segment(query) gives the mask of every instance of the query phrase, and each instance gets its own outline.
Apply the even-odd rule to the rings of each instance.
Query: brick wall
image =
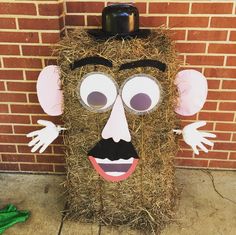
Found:
[[[17,171],[64,172],[64,163],[62,138],[57,139],[43,154],[32,154],[27,146],[28,139],[25,134],[40,127],[35,123],[41,118],[60,124],[59,118],[49,117],[43,112],[38,103],[35,87],[38,74],[43,67],[50,64],[55,64],[55,57],[51,56],[50,46],[58,41],[67,30],[80,26],[92,27],[100,25],[100,13],[103,7],[113,1],[77,1],[73,0],[27,1],[18,1],[2,0],[0,4],[0,131],[0,171]],[[199,156],[194,155],[192,151],[181,141],[181,149],[176,158],[176,165],[187,167],[203,167],[227,169],[236,169],[236,51],[236,4],[234,0],[222,1],[175,1],[134,1],[141,14],[141,26],[154,28],[164,24],[173,31],[173,38],[176,42],[183,64],[182,68],[194,68],[204,73],[208,80],[209,90],[208,99],[202,111],[191,117],[181,117],[183,125],[199,120],[206,120],[209,124],[203,129],[217,134],[214,149],[207,154],[201,152]]]

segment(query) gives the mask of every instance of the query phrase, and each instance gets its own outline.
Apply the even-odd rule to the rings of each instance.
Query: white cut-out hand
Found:
[[[30,132],[32,133],[27,134],[27,137],[36,137],[30,141],[28,145],[30,147],[34,146],[33,147],[31,150],[31,152],[35,152],[36,151],[40,148],[39,153],[40,153],[44,152],[47,147],[57,138],[61,130],[65,130],[65,128],[61,128],[60,126],[56,126],[53,122],[44,120],[38,120],[37,123],[42,125],[45,126],[44,128],[36,131]]]
[[[214,144],[206,138],[214,138],[217,136],[214,134],[197,130],[197,128],[199,128],[206,125],[206,122],[204,121],[200,121],[188,125],[184,127],[182,131],[180,130],[175,130],[173,131],[177,134],[183,134],[183,138],[186,144],[188,144],[193,149],[194,153],[198,155],[199,153],[199,149],[198,151],[197,147],[207,153],[208,151],[208,149],[202,144],[204,144],[208,145],[212,147]]]

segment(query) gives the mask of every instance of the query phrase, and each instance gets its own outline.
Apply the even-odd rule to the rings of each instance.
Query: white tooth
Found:
[[[95,158],[97,163],[100,164],[130,164],[128,163],[132,164],[134,159],[135,158],[130,158],[126,160],[127,159],[121,159],[113,161],[112,161],[107,158],[103,159],[97,158]]]
[[[114,176],[120,176],[125,174],[125,172],[106,172],[107,175]]]

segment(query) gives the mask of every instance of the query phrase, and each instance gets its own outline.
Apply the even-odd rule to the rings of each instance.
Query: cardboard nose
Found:
[[[102,132],[102,138],[107,139],[112,138],[115,142],[119,142],[121,140],[125,140],[123,141],[130,142],[131,140],[131,136],[128,127],[127,119],[126,118],[124,109],[122,101],[120,96],[118,95],[115,102],[114,106],[113,106],[111,114]]]

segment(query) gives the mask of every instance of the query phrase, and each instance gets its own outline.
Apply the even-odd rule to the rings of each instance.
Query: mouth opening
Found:
[[[134,171],[137,165],[138,161],[138,159],[132,158],[126,160],[122,159],[112,161],[108,159],[103,159],[95,158],[91,156],[89,156],[89,160],[90,160],[93,166],[99,174],[100,175],[105,179],[109,181],[116,182],[124,180],[128,178]]]
[[[114,142],[112,138],[107,139],[103,139],[98,142],[88,153],[89,159],[96,170],[103,178],[109,181],[115,182],[123,180],[128,178],[134,171],[137,165],[138,161],[138,155],[131,142],[127,142],[121,139],[118,143]]]

